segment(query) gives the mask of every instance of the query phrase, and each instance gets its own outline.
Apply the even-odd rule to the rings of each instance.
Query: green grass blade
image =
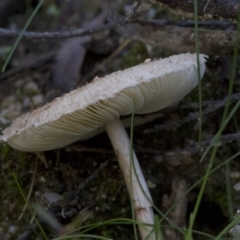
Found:
[[[199,108],[199,144],[201,147],[202,137],[202,86],[200,72],[200,68],[199,51],[199,44],[198,27],[198,16],[197,1],[195,0],[194,3],[194,16],[195,28],[194,26],[195,32],[195,46],[197,58],[197,68],[198,86],[198,90]]]
[[[48,238],[42,227],[36,217],[36,216],[29,203],[27,200],[27,199],[23,191],[22,192],[22,187],[21,187],[19,182],[17,178],[15,173],[12,173],[14,179],[21,195],[27,205],[28,208],[31,214],[34,218],[34,219],[36,222],[45,240],[48,240]]]
[[[21,31],[21,32],[17,38],[5,62],[4,63],[3,67],[2,68],[2,72],[4,72],[5,71],[8,64],[12,57],[12,56],[16,49],[19,43],[22,38],[23,34],[29,26],[35,16],[42,5],[44,1],[45,0],[40,0],[38,4],[29,18],[25,25]]]
[[[134,115],[134,110],[132,113],[131,120],[130,137],[130,163],[131,161],[130,168],[130,182],[131,180],[130,185],[132,189],[133,184],[132,183],[132,170],[134,170],[135,171],[135,175],[137,176],[136,171],[134,165],[133,156],[133,137]],[[133,218],[135,221],[135,213],[133,201],[132,196],[131,197],[131,209]],[[136,240],[138,239],[137,235],[137,231],[136,224],[133,224],[134,233],[134,237]],[[132,193],[132,190],[131,191]]]
[[[202,197],[204,193],[207,182],[217,153],[218,147],[217,145],[219,141],[221,135],[225,127],[233,116],[239,107],[240,103],[240,101],[237,103],[229,115],[228,116],[230,102],[229,101],[229,97],[225,106],[223,115],[219,130],[214,139],[214,140],[204,154],[201,160],[205,157],[212,147],[213,147],[213,149],[207,169],[198,196],[194,209],[193,213],[192,214],[187,236],[187,240],[191,240],[192,238],[192,231],[195,219],[197,215],[198,210]],[[237,40],[234,49],[233,64],[233,65],[230,78],[230,82],[228,90],[228,96],[231,96],[233,89],[233,82],[234,82],[237,63],[238,53],[238,42]],[[195,9],[195,16],[197,13],[197,2],[196,0],[194,1]],[[238,41],[239,37],[239,20],[237,30],[238,30],[237,39]]]

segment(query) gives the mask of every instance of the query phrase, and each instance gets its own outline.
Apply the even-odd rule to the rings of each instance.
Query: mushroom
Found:
[[[46,105],[16,119],[8,128],[4,130],[1,139],[6,142],[12,147],[21,151],[34,152],[44,151],[63,147],[78,140],[85,140],[95,135],[104,127],[111,141],[122,171],[128,190],[133,202],[136,218],[141,224],[139,224],[139,231],[142,239],[156,239],[153,229],[154,219],[152,207],[152,199],[148,188],[135,154],[130,148],[130,141],[125,129],[119,116],[128,115],[132,113],[141,114],[151,113],[176,104],[198,84],[197,69],[197,58],[196,54],[185,53],[187,54],[174,55],[168,58],[143,63],[134,67],[113,73],[102,78],[95,77],[94,81],[61,97]],[[205,55],[199,54],[200,67],[199,65],[201,79],[205,70]],[[132,163],[130,160],[131,152],[133,154]]]

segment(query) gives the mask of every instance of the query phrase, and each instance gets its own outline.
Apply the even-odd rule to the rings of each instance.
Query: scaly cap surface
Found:
[[[4,130],[1,139],[14,148],[23,151],[33,152],[50,150],[65,146],[75,141],[87,139],[97,134],[104,127],[105,123],[121,116],[131,114],[134,108],[134,113],[140,114],[153,112],[167,107],[176,104],[198,84],[196,54],[187,53],[173,56],[163,59],[141,64],[121,71],[115,72],[102,78],[97,78],[92,82],[61,97],[46,105],[16,119],[8,128]],[[202,78],[205,71],[205,55],[200,54],[200,73]]]

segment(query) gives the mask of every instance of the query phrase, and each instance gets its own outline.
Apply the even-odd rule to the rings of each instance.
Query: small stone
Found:
[[[46,181],[46,180],[42,175],[39,179],[40,182],[45,183]]]
[[[104,199],[108,198],[107,197],[106,194],[101,194],[101,198]]]
[[[36,107],[42,104],[43,102],[43,96],[44,95],[40,94],[38,95],[37,95],[33,97],[32,98],[32,102],[34,107]]]
[[[161,156],[157,156],[153,159],[157,162],[155,163],[162,163],[163,161],[163,157]]]
[[[235,191],[240,191],[240,182],[236,182],[238,183],[234,184],[233,188],[234,188]]]
[[[5,113],[5,117],[8,119],[12,120],[21,115],[22,111],[22,105],[19,103],[13,103],[9,105],[7,111]]]
[[[39,89],[37,84],[33,82],[30,82],[25,85],[24,90],[25,94],[31,96],[39,92]]]
[[[234,226],[234,227],[230,229],[229,234],[233,236],[235,238],[233,239],[237,239],[236,240],[240,238],[240,226],[238,225]]]
[[[236,171],[237,172],[230,172],[230,177],[233,179],[240,178],[240,172]]]
[[[13,225],[9,227],[8,231],[10,234],[14,234],[16,232],[17,228],[17,227]]]
[[[147,180],[147,186],[151,189],[157,188],[156,187],[157,185],[151,181],[149,180]]]
[[[23,106],[24,108],[28,108],[30,105],[30,101],[29,97],[25,97],[23,101]]]
[[[145,58],[144,63],[148,63],[151,62],[151,59],[146,59]]]
[[[55,204],[61,200],[63,199],[62,195],[59,194],[54,192],[45,192],[42,196],[44,202],[46,202],[50,207],[53,204]]]
[[[13,104],[16,100],[15,96],[11,95],[11,96],[6,97],[2,100],[1,104],[1,108],[8,108],[10,104]]]

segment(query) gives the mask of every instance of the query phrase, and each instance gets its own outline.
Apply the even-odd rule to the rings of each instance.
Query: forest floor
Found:
[[[106,133],[103,133],[86,141],[74,143],[61,149],[49,151],[39,154],[21,152],[13,149],[5,143],[0,143],[0,203],[0,239],[53,239],[70,232],[75,234],[87,229],[87,233],[111,239],[133,239],[132,213],[130,199],[117,161]],[[140,42],[123,39],[116,31],[112,30],[89,37],[47,40],[21,40],[5,72],[0,75],[0,126],[2,131],[17,117],[42,105],[67,92],[88,82],[96,76],[100,76],[138,64],[149,58],[152,59],[177,54],[171,50],[159,49]],[[182,195],[186,196],[167,217],[179,227],[188,226],[189,218],[199,193],[200,183],[187,194],[185,192],[205,175],[211,153],[207,154],[203,161],[199,161],[220,126],[223,109],[219,108],[204,118],[202,134],[203,146],[198,146],[199,124],[197,117],[181,125],[177,122],[198,112],[198,90],[197,88],[176,107],[163,111],[163,116],[149,123],[134,128],[133,138],[134,148],[151,192],[156,207],[155,212],[159,219]],[[200,206],[194,227],[198,231],[215,236],[228,225],[240,202],[239,196],[240,168],[238,157],[226,165],[222,166],[210,176]],[[64,30],[81,26],[94,27],[101,22],[106,22],[104,7],[84,2],[80,4],[69,3],[57,6],[53,0],[48,2],[41,9],[30,25],[31,31],[49,31]],[[223,74],[224,69],[231,63],[230,58],[210,56],[207,65],[207,70],[202,82],[203,109],[214,106],[226,98],[230,79]],[[218,166],[239,151],[239,141],[229,141],[218,148],[213,167]],[[9,25],[4,26],[22,29],[34,6],[29,6],[25,11],[10,16]],[[9,37],[1,37],[0,42],[0,67],[4,64],[7,55],[15,40]],[[166,230],[168,223],[164,219],[161,223],[162,229],[169,239],[183,239],[183,235],[174,229]],[[237,133],[239,113],[237,113],[224,130],[223,135]],[[47,213],[47,217],[38,219],[42,229],[37,225],[35,213]],[[239,76],[236,76],[233,92],[237,94],[239,90]],[[173,127],[167,128],[165,124],[174,121]],[[99,70],[95,70],[96,66],[106,60]],[[120,46],[124,46],[120,52],[115,50]],[[204,239],[200,235],[193,239]],[[230,190],[226,186],[230,180]],[[231,194],[231,206],[228,200]],[[111,220],[109,223],[99,224]]]

